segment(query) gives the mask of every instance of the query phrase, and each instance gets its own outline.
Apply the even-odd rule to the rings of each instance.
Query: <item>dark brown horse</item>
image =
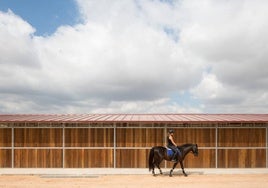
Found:
[[[149,155],[149,171],[153,170],[152,171],[152,174],[155,175],[154,168],[155,166],[159,168],[160,174],[162,174],[162,170],[160,168],[160,163],[164,160],[171,161],[172,159],[172,155],[168,155],[167,148],[160,146],[156,146],[152,148],[151,149]],[[194,156],[198,156],[198,148],[197,144],[183,144],[185,145],[178,146],[178,148],[181,152],[181,156],[178,156],[178,161],[174,163],[173,167],[170,171],[170,174],[168,175],[172,176],[172,173],[179,161],[182,171],[185,177],[187,175],[184,170],[183,161],[185,157],[189,152],[193,152]]]

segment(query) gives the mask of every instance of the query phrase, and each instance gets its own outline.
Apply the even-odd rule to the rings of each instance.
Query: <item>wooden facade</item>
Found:
[[[190,168],[268,168],[268,122],[239,123],[225,122],[226,123],[208,122],[183,123],[177,122],[84,122],[11,122],[1,122],[0,133],[0,167],[3,168],[148,168],[148,154],[151,147],[156,146],[165,146],[167,133],[168,129],[174,129],[177,144],[194,143],[198,144],[199,150],[199,156],[195,157],[190,153],[185,160],[185,167]],[[171,167],[173,163],[163,162],[162,167]]]

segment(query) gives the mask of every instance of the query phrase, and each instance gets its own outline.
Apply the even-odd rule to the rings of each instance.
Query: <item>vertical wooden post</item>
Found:
[[[11,162],[12,160],[12,168],[14,168],[14,124],[12,124],[12,142],[11,140],[12,144],[11,146],[12,148],[12,155],[11,158],[12,156]]]
[[[65,168],[65,123],[63,123],[62,126],[62,168]]]
[[[216,124],[215,131],[215,168],[218,168],[218,124]]]
[[[163,142],[165,146],[168,144],[166,143],[167,141],[166,137],[167,135],[167,124],[165,123],[164,131]],[[167,168],[167,162],[165,159],[165,168]]]
[[[268,168],[268,125],[266,125],[266,168]]]
[[[114,168],[116,168],[116,123],[113,123],[114,138],[113,142],[114,142],[113,146],[114,150],[113,155],[114,161],[113,159],[114,164]]]

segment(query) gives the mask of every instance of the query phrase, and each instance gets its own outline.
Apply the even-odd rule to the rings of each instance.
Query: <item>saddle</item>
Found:
[[[167,156],[173,158],[175,154],[175,153],[171,148],[167,147],[166,146],[167,152]],[[179,148],[179,152],[178,155],[180,156],[181,155],[181,151]]]
[[[173,150],[167,147],[166,150],[167,148],[167,156],[172,157],[174,154]]]

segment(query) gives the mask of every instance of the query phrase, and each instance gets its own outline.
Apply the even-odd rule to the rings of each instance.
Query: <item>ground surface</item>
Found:
[[[60,187],[68,188],[79,187],[83,188],[87,187],[107,188],[105,187],[114,188],[168,188],[172,187],[181,188],[179,187],[188,188],[196,188],[194,187],[203,188],[237,188],[235,187],[244,188],[268,188],[268,174],[226,174],[222,175],[216,174],[196,174],[192,173],[187,178],[180,174],[176,174],[175,173],[173,177],[169,177],[167,174],[163,175],[157,175],[155,178],[151,175],[89,175],[86,176],[56,175],[48,176],[50,175],[0,175],[0,188],[62,188]]]

